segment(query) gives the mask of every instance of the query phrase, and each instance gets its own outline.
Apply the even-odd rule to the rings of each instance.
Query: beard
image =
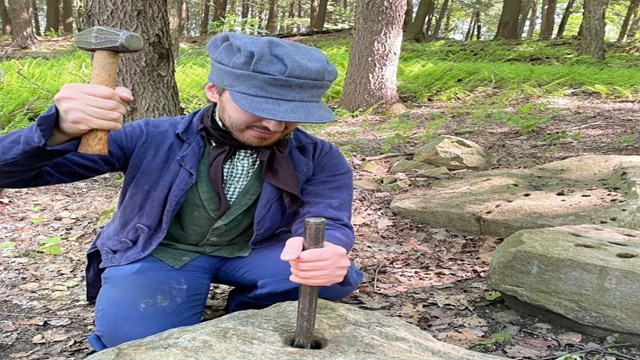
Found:
[[[282,131],[278,132],[271,131],[270,129],[260,124],[259,121],[247,124],[240,120],[232,118],[230,114],[228,114],[224,106],[219,103],[217,105],[217,109],[220,120],[224,126],[231,134],[235,138],[243,144],[254,147],[265,147],[273,145],[282,139],[294,130],[295,126],[293,127],[285,126]]]

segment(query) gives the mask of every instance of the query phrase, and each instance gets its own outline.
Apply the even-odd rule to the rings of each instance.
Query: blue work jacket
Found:
[[[24,188],[74,182],[110,172],[123,172],[125,176],[117,209],[111,221],[99,231],[88,251],[87,278],[87,296],[89,300],[95,299],[101,285],[100,273],[106,267],[130,263],[149,255],[165,236],[170,222],[184,201],[188,190],[195,182],[199,162],[204,153],[204,141],[197,128],[204,113],[203,109],[184,116],[140,120],[124,125],[122,129],[109,133],[109,155],[105,156],[81,154],[77,152],[79,138],[56,146],[46,146],[57,121],[57,109],[52,105],[33,125],[0,137],[0,188]],[[249,246],[255,248],[285,241],[292,236],[302,236],[305,217],[318,216],[326,218],[327,222],[325,239],[350,251],[354,241],[353,227],[350,223],[353,191],[352,169],[335,146],[296,128],[287,150],[297,175],[303,205],[293,213],[287,213],[281,191],[270,183],[264,182],[254,220],[254,234]]]

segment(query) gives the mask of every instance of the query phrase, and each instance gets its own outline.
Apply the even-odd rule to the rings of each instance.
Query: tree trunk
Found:
[[[119,85],[126,86],[133,92],[135,100],[126,120],[129,121],[140,118],[177,115],[181,113],[177,85],[175,79],[174,58],[171,49],[171,41],[166,0],[147,0],[143,2],[135,0],[86,0],[86,26],[90,27],[99,25],[110,26],[121,29],[133,29],[142,36],[145,42],[143,49],[138,52],[123,54],[120,58],[118,81]]]
[[[266,27],[269,34],[272,35],[276,34],[278,30],[278,24],[277,9],[278,1],[276,0],[269,0],[269,3],[267,19],[267,23]]]
[[[250,6],[250,2],[248,1],[243,1],[241,5],[241,15],[242,19],[247,19],[249,15]],[[292,1],[291,2],[292,7],[294,3],[293,1]]]
[[[407,0],[407,7],[405,11],[405,14],[403,22],[403,31],[407,31],[413,20],[413,9],[414,11],[413,4],[413,0]]]
[[[287,33],[294,33],[295,31],[295,25],[294,21],[295,17],[295,8],[296,2],[292,0],[290,0],[289,5],[287,17],[287,30],[286,28]]]
[[[189,27],[190,22],[189,12],[190,10],[189,5],[189,1],[184,0],[186,1],[182,1],[181,16],[182,17],[181,21],[183,25],[184,30],[181,34],[185,36],[187,36],[191,33],[189,33],[190,28]]]
[[[557,4],[557,0],[547,0],[547,5],[545,10],[544,20],[541,25],[540,39],[545,40],[549,40],[552,36],[555,23],[555,13]]]
[[[546,18],[547,14],[546,10],[547,8],[547,4],[548,0],[542,0],[541,6],[540,9],[540,24],[541,30],[539,31],[542,31],[543,24],[546,22]]]
[[[5,2],[5,0],[0,0],[0,23],[2,26],[2,34],[9,35],[11,34],[12,30],[12,26],[11,17],[9,16],[9,12]]]
[[[209,31],[210,8],[210,1],[208,0],[204,0],[203,3],[203,8],[201,20],[200,22],[199,33],[200,36],[204,36],[208,35]]]
[[[633,16],[636,12],[639,4],[639,0],[631,0],[621,27],[621,29],[616,42],[620,42],[624,41],[627,36],[627,34],[631,20]]]
[[[423,35],[425,39],[431,38],[430,37],[432,24],[435,16],[435,9],[436,1],[431,1],[431,6],[428,10],[428,15],[426,21],[425,26],[423,30]]]
[[[640,14],[636,11],[635,15],[628,32],[626,37],[627,41],[632,41],[635,39],[637,31],[640,26]]]
[[[476,13],[476,20],[475,24],[476,32],[476,40],[479,41],[480,41],[481,37],[482,26],[480,21],[481,15],[481,14],[480,10],[476,10],[475,15]]]
[[[567,4],[560,23],[556,34],[556,38],[563,38],[564,36],[564,31],[566,30],[566,26],[568,22],[568,20],[571,15],[573,11],[573,7],[575,3],[575,0],[569,0]]]
[[[33,20],[34,32],[36,36],[42,36],[39,17],[38,14],[39,14],[37,1],[36,0],[32,0],[31,3],[31,8]]]
[[[217,24],[217,26],[222,26],[224,22],[224,18],[226,14],[227,2],[227,0],[214,0],[214,10],[212,20],[213,23]]]
[[[326,18],[328,2],[328,0],[318,0],[318,4],[317,11],[315,18],[315,23],[312,24],[312,30],[316,31],[320,31],[324,29]]]
[[[79,32],[84,30],[84,9],[85,9],[83,0],[72,0],[73,2],[73,13],[76,31]]]
[[[518,39],[521,39],[524,32],[524,28],[527,22],[530,9],[535,0],[525,0],[522,2],[522,6],[518,22]]]
[[[443,20],[446,16],[448,10],[449,0],[444,0],[440,9],[439,15],[436,21],[436,23],[433,31],[431,37],[431,39],[437,39],[441,30]]]
[[[579,55],[587,55],[597,60],[603,60],[605,57],[605,45],[604,41],[605,29],[605,16],[608,0],[585,0],[584,7],[584,13],[582,25],[582,36],[580,40]]]
[[[520,12],[522,7],[522,0],[504,0],[501,14],[495,39],[514,40],[519,40],[518,35],[518,20],[520,16]]]
[[[535,30],[537,21],[537,5],[536,1],[533,1],[531,8],[531,9],[528,28],[526,39],[528,40],[532,40],[534,35]]]
[[[476,19],[475,12],[474,12],[471,17],[469,23],[469,25],[465,34],[465,41],[470,41],[472,38],[474,31],[475,23]]]
[[[407,30],[405,34],[405,39],[408,40],[420,41],[424,40],[424,33],[423,31],[427,17],[430,11],[432,11],[434,2],[433,0],[420,0],[416,14],[413,21]]]
[[[310,0],[310,4],[309,19],[310,19],[309,26],[309,30],[313,30],[313,27],[315,23],[315,19],[317,15],[317,0]]]
[[[358,0],[356,4],[355,26],[353,32],[353,38],[343,91],[339,106],[350,111],[375,107],[378,111],[386,109],[399,102],[397,90],[397,74],[402,38],[402,27],[406,5],[406,0]]]
[[[62,23],[63,33],[66,35],[73,35],[73,23],[74,19],[73,14],[73,0],[62,0]]]
[[[59,33],[60,17],[60,0],[46,0],[46,20],[45,33],[49,32],[53,32],[57,35]]]
[[[168,0],[167,5],[169,25],[170,36],[171,40],[171,49],[174,59],[178,58],[179,54],[181,35],[183,34],[184,30],[183,16],[182,12],[184,0]]]
[[[9,0],[9,6],[8,11],[11,18],[13,27],[12,30],[12,35],[13,39],[12,46],[22,49],[30,49],[34,48],[37,42],[32,26],[32,22],[31,5],[29,0]]]

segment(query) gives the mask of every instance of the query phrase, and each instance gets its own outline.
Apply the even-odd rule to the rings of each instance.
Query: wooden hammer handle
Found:
[[[114,88],[116,84],[119,58],[119,54],[114,51],[98,50],[93,53],[91,84],[96,84]],[[108,155],[108,131],[95,129],[84,134],[79,145],[78,152],[87,154]]]

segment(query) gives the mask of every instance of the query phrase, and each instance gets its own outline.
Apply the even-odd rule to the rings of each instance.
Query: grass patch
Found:
[[[58,56],[46,59],[42,58],[31,58],[16,60],[6,60],[0,63],[0,104],[0,128],[4,133],[26,126],[51,104],[53,96],[63,84],[71,82],[86,82],[90,76],[89,72],[90,62],[86,52],[74,51],[76,52],[65,52]]]
[[[569,40],[546,42],[539,41],[509,42],[494,41],[464,42],[450,40],[419,44],[411,42],[404,42],[398,72],[398,88],[401,98],[407,102],[471,100],[481,105],[489,103],[493,107],[514,102],[525,103],[540,97],[581,94],[596,95],[604,98],[640,100],[640,73],[636,70],[640,65],[640,58],[626,47],[610,45],[606,61],[600,62],[577,55],[578,43]],[[86,82],[89,77],[89,55],[82,51],[71,51],[49,58],[10,60],[0,62],[0,100],[3,105],[0,111],[0,134],[23,127],[32,121],[52,103],[52,97],[62,84],[70,82]],[[209,60],[204,49],[183,49],[176,62],[176,75],[182,108],[188,113],[207,104],[203,91],[209,71]],[[350,43],[348,38],[332,40],[310,38],[306,42],[323,50],[338,68],[339,76],[325,96],[325,100],[334,104],[340,99],[348,62]],[[485,114],[481,108],[472,117],[504,121],[525,131],[534,128],[545,120],[523,112],[496,114],[487,107]],[[366,114],[368,110],[355,114],[337,110],[338,117]],[[390,143],[403,140],[392,133]]]

